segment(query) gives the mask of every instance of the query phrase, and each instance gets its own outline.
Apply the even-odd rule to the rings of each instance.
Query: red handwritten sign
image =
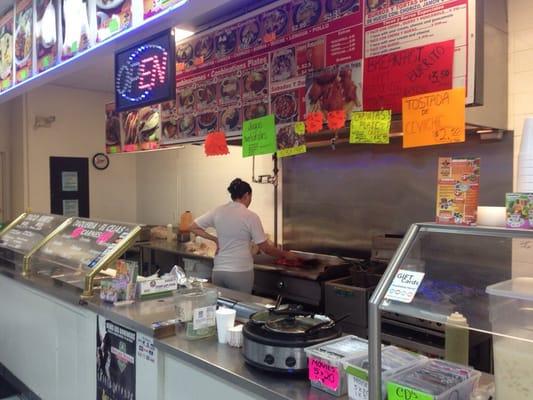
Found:
[[[392,109],[392,113],[400,113],[402,109],[402,98],[432,92],[444,90],[452,88],[453,70],[454,40],[412,48],[365,59],[364,68],[364,110],[373,110]]]
[[[339,388],[340,380],[339,368],[333,366],[326,362],[318,359],[313,358],[309,358],[308,366],[309,374],[309,378],[311,381],[318,382],[330,390],[335,391]]]

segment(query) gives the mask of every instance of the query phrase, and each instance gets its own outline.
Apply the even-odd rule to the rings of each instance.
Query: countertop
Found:
[[[266,271],[278,273],[282,275],[305,279],[316,280],[320,278],[329,268],[346,268],[349,263],[334,256],[317,255],[308,253],[296,252],[304,258],[318,258],[319,262],[313,268],[297,268],[284,266],[276,264],[276,259],[270,256],[261,254],[254,257],[254,269],[260,271]],[[136,245],[147,250],[161,251],[179,255],[186,258],[197,259],[213,262],[213,257],[201,254],[191,251],[189,246],[184,243],[172,242],[168,242],[165,240],[155,240],[147,242],[141,242]]]
[[[268,399],[293,400],[332,400],[337,398],[311,387],[306,377],[288,377],[270,374],[246,365],[240,351],[225,345],[218,344],[216,337],[209,338],[196,341],[190,341],[176,336],[163,339],[154,339],[155,347],[162,351],[212,373],[219,377]],[[113,306],[103,303],[97,298],[88,301],[84,306],[96,313],[138,332],[153,336],[152,323],[159,321],[165,321],[175,317],[173,296],[162,299],[147,300],[124,306]],[[77,288],[58,282],[46,277],[36,276],[23,277],[20,272],[0,265],[0,274],[34,289],[76,306],[80,304],[80,292]],[[267,304],[272,300],[222,289],[221,293],[225,297],[258,304]]]

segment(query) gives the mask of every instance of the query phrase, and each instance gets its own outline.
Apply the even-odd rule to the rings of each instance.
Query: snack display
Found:
[[[523,193],[508,193],[506,196],[506,226],[509,228],[519,228],[526,229],[533,228],[533,194]]]
[[[132,23],[132,0],[95,0],[97,8],[97,24],[98,28],[97,39],[99,41],[105,40],[115,34],[130,27]]]

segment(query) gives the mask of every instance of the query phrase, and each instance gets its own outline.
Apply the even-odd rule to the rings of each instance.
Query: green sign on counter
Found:
[[[350,136],[349,142],[352,144],[363,144],[367,143],[372,144],[388,144],[391,122],[391,110],[383,110],[381,111],[359,112],[354,112],[351,117]]]
[[[244,122],[243,127],[242,139],[243,157],[247,157],[259,155],[272,154],[277,151],[276,133],[274,115],[268,115],[263,117],[247,121]]]
[[[388,382],[387,385],[387,392],[389,400],[434,400],[433,396],[414,389],[402,386],[392,382]]]

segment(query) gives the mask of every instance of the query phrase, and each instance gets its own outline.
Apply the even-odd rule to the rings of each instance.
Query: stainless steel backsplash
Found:
[[[439,156],[481,157],[481,176],[480,205],[503,206],[505,201],[505,193],[513,190],[513,134],[508,132],[501,141],[482,141],[477,134],[468,135],[466,143],[402,150],[401,139],[393,139],[391,145],[342,145],[333,150],[328,147],[309,149],[307,154],[283,159],[283,241],[286,248],[304,251],[347,256],[369,256],[372,236],[388,234],[402,235],[412,222],[435,221],[437,161]]]

